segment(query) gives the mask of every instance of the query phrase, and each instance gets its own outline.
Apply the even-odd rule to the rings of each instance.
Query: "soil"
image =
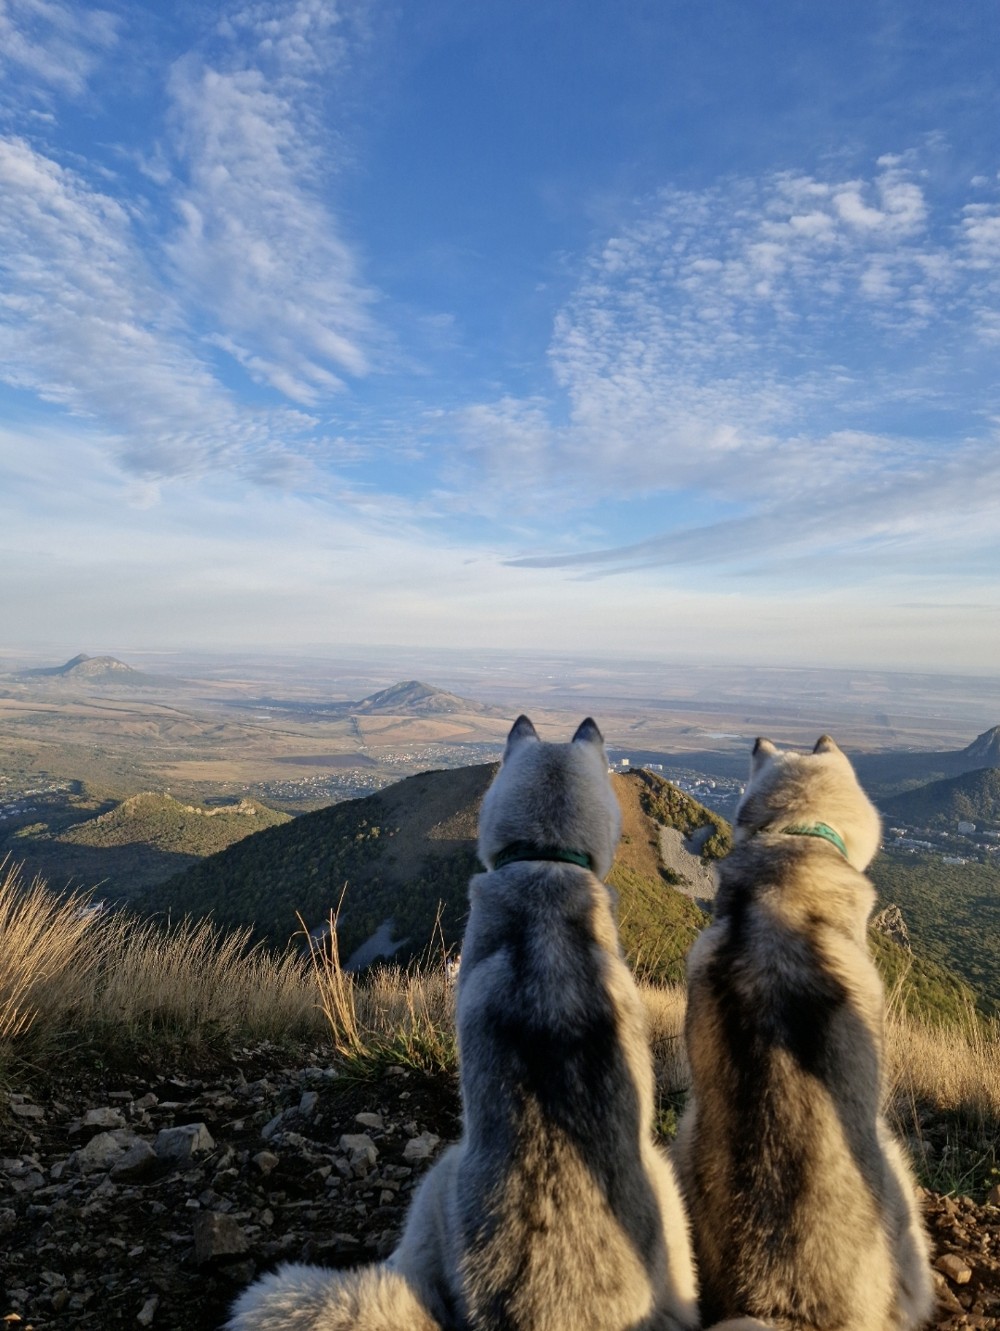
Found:
[[[444,1146],[460,1133],[460,1109],[454,1080],[403,1067],[387,1068],[374,1080],[353,1080],[326,1064],[322,1050],[285,1067],[279,1051],[266,1047],[239,1051],[227,1069],[199,1078],[180,1071],[64,1081],[54,1074],[33,1095],[14,1096],[0,1121],[0,1241],[5,1249],[0,1280],[0,1320],[13,1331],[48,1328],[97,1331],[151,1327],[155,1331],[218,1331],[235,1294],[258,1274],[288,1259],[339,1267],[376,1260],[393,1249],[414,1187]],[[938,1263],[938,1331],[1000,1331],[1000,1206],[926,1193],[922,1199]]]

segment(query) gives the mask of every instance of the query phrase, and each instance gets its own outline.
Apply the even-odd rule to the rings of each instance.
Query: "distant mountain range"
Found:
[[[912,826],[954,831],[961,820],[971,822],[979,828],[1000,829],[1000,767],[990,766],[926,784],[880,801],[880,806],[886,818]]]
[[[458,713],[506,717],[507,713],[502,709],[462,697],[415,680],[402,682],[377,692],[355,703],[346,704],[352,714],[381,714],[434,715]]]
[[[61,665],[29,669],[18,672],[15,677],[20,680],[50,680],[91,685],[118,684],[135,687],[168,687],[174,682],[169,679],[145,674],[110,656],[91,657],[83,652]]]
[[[1000,726],[995,726],[979,735],[966,747],[958,751],[924,752],[891,751],[850,755],[860,780],[871,792],[887,795],[908,786],[927,784],[984,768],[1000,768]]]

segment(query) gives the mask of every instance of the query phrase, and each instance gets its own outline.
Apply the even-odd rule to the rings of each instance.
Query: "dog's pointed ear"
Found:
[[[603,744],[603,737],[597,725],[592,718],[588,717],[578,727],[572,739],[573,743],[582,742]]]
[[[813,749],[813,753],[818,754],[832,752],[841,752],[839,747],[830,735],[824,734],[819,739]]]
[[[778,753],[776,746],[768,739],[764,737],[758,737],[755,741],[752,752],[751,767],[751,774],[759,770]]]
[[[539,742],[539,737],[532,722],[526,715],[522,714],[515,721],[508,735],[504,753],[504,760],[508,757],[512,750],[520,744],[527,741]]]

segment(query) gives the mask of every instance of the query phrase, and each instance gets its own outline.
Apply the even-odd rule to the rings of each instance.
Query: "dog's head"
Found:
[[[620,831],[621,814],[610,780],[602,735],[592,719],[583,720],[569,743],[557,744],[541,741],[530,719],[520,716],[509,733],[500,769],[484,799],[479,819],[479,853],[481,861],[492,869],[500,855],[514,845],[579,855],[603,879],[610,870]]]
[[[850,762],[830,736],[823,735],[809,754],[779,750],[770,740],[758,738],[753,749],[750,776],[738,808],[733,833],[737,843],[763,830],[780,831],[804,828],[826,828],[842,841],[847,860],[862,872],[874,856],[881,839],[880,816],[858,782]]]

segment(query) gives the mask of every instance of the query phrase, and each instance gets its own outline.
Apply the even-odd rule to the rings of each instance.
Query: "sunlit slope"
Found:
[[[282,944],[298,929],[297,912],[314,928],[340,905],[339,932],[342,955],[347,956],[391,917],[395,938],[408,940],[401,956],[420,952],[433,940],[440,903],[440,924],[445,943],[459,942],[466,919],[468,878],[477,870],[476,835],[480,802],[497,768],[493,764],[418,774],[373,795],[301,816],[291,824],[266,831],[178,875],[155,893],[155,905],[175,912],[209,913],[226,925],[250,924],[274,941]],[[720,818],[654,775],[639,772],[612,778],[623,810],[623,836],[609,882],[619,891],[622,937],[627,952],[648,974],[680,976],[680,958],[706,917],[692,899],[675,889],[676,872],[663,868],[658,850],[661,825],[686,833],[706,826],[708,841],[699,860],[708,861],[728,846],[728,829]]]

